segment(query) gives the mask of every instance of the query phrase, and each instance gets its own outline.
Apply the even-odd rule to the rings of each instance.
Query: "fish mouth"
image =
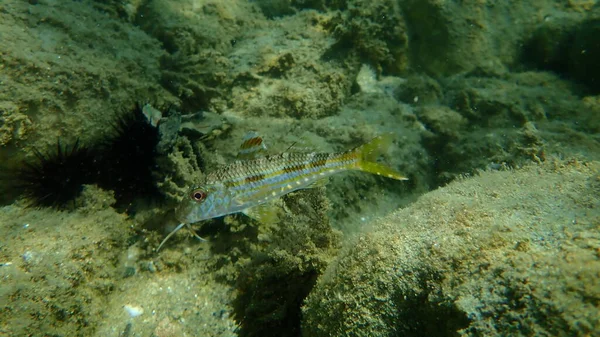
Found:
[[[175,209],[175,219],[181,223],[189,223],[191,222],[187,219],[190,213],[192,207],[191,207],[190,203],[186,202],[181,202]]]

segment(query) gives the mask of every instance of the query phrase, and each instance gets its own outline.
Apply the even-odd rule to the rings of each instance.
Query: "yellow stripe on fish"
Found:
[[[408,180],[405,176],[386,165],[377,162],[377,158],[386,151],[392,141],[392,134],[387,134],[375,138],[371,141],[355,149],[339,153],[285,153],[244,161],[238,161],[209,173],[203,185],[191,188],[176,210],[176,217],[182,224],[174,231],[168,235],[161,245],[177,230],[185,225],[238,212],[245,212],[252,207],[259,206],[296,190],[313,187],[321,180],[336,173],[349,170],[358,170],[375,174],[398,180]]]

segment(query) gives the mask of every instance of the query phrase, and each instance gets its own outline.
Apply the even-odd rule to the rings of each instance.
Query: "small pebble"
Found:
[[[129,315],[133,318],[133,317],[137,317],[143,314],[144,311],[143,308],[137,306],[129,305],[125,305],[124,308]]]
[[[27,263],[31,262],[32,259],[34,254],[30,251],[26,251],[22,256],[24,262]]]
[[[124,278],[127,278],[135,275],[136,273],[136,269],[133,267],[126,267],[124,273]]]

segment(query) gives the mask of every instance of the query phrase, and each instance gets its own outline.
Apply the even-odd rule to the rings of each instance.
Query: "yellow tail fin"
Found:
[[[354,150],[359,158],[357,169],[363,171],[379,175],[398,180],[407,180],[409,179],[399,172],[388,166],[377,162],[377,158],[387,151],[393,139],[393,134],[389,133],[377,137],[365,144],[359,147]]]

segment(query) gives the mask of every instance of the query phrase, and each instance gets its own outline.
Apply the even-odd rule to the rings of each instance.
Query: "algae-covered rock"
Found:
[[[404,13],[409,32],[410,53],[412,65],[434,76],[450,75],[479,68],[492,69],[499,71],[515,62],[522,44],[522,39],[535,29],[537,24],[543,21],[544,13],[555,13],[555,1],[520,2],[516,3],[475,1],[405,0],[399,2]]]
[[[561,73],[568,73],[569,52],[573,43],[576,28],[584,18],[580,13],[558,13],[558,15],[553,15],[538,26],[527,39],[523,47],[522,58],[524,63],[536,68],[550,70]]]
[[[221,105],[226,106],[241,115],[280,118],[291,117],[297,119],[307,118],[316,119],[334,115],[339,111],[344,99],[349,96],[352,80],[343,64],[322,61],[332,42],[322,24],[326,16],[309,10],[290,17],[283,18],[276,22],[270,22],[253,31],[247,31],[237,40],[235,50],[228,56],[232,63],[227,71],[232,82],[231,92]]]
[[[0,335],[13,336],[35,335],[76,336],[91,336],[107,311],[106,302],[109,297],[114,295],[123,272],[115,262],[120,254],[121,249],[131,232],[130,223],[125,216],[117,213],[106,205],[102,206],[89,204],[74,212],[59,212],[49,209],[36,210],[23,208],[17,205],[7,206],[0,209],[0,222],[3,228],[3,238],[0,244],[0,278],[2,282],[0,289]],[[106,200],[111,204],[111,197],[103,192],[91,194],[100,190],[95,187],[87,187],[92,200]]]
[[[108,205],[115,202],[112,192],[104,191],[95,186],[86,185],[76,203],[79,207],[71,211],[56,211],[52,209],[26,209],[17,204],[0,208],[0,225],[3,229],[0,244],[0,336],[195,336],[235,336],[235,323],[228,313],[232,293],[231,288],[215,282],[208,269],[211,254],[205,245],[196,245],[195,249],[163,250],[161,256],[152,253],[156,247],[157,235],[151,240],[140,240],[141,225],[137,221],[117,212]]]
[[[336,39],[336,42],[328,53],[328,57],[358,57],[362,63],[369,63],[378,70],[390,74],[397,74],[406,71],[408,66],[408,34],[405,20],[398,2],[390,0],[378,1],[368,1],[358,0],[356,1],[348,1],[347,9],[332,16],[325,25]]]
[[[600,69],[596,61],[600,52],[597,37],[600,30],[600,8],[586,8],[585,4],[591,7],[592,3],[580,2],[574,2],[572,7],[583,6],[578,10],[562,11],[548,16],[536,29],[527,40],[523,47],[522,58],[525,63],[536,68],[551,70],[577,80],[586,85],[590,91],[597,94],[600,90]]]
[[[184,111],[212,110],[210,100],[228,94],[224,92],[235,78],[227,74],[234,67],[228,55],[245,31],[253,31],[258,19],[264,19],[249,1],[203,1],[187,0],[174,2],[148,1],[137,11],[135,23],[162,43],[166,53],[161,58],[161,77],[159,82],[166,88],[181,99],[181,106]]]
[[[464,172],[472,173],[474,168],[482,169],[501,164],[512,166],[518,166],[529,160],[539,161],[548,153],[578,153],[597,160],[597,142],[592,135],[598,129],[600,121],[597,117],[597,105],[593,98],[581,99],[575,95],[576,89],[573,84],[551,73],[543,72],[524,72],[491,77],[485,76],[453,76],[442,81],[443,95],[441,102],[445,110],[450,107],[465,119],[453,114],[445,118],[424,114],[423,108],[417,110],[419,119],[433,134],[427,136],[427,149],[438,158],[436,164],[439,182],[445,182]],[[574,134],[580,140],[572,141]],[[448,133],[454,128],[453,134]]]
[[[239,294],[233,303],[235,317],[240,325],[239,336],[261,336],[265,337],[298,336],[300,331],[301,304],[314,285],[317,278],[325,269],[329,261],[339,247],[340,233],[332,229],[326,214],[329,206],[322,187],[287,195],[283,200],[282,206],[286,211],[279,224],[266,228],[262,225],[258,237],[259,244],[250,255],[251,259],[238,263],[238,275],[235,283]]]
[[[600,162],[552,161],[539,165],[532,165],[513,171],[485,172],[475,177],[459,181],[423,196],[414,204],[374,223],[371,231],[359,237],[345,249],[329,267],[305,302],[303,313],[303,335],[308,336],[555,336],[594,335],[600,328],[600,285],[597,281],[600,271],[600,235],[599,231],[600,207]]]
[[[589,86],[590,90],[597,94],[600,93],[600,68],[597,61],[600,54],[600,45],[598,42],[598,34],[600,34],[600,14],[599,18],[591,19],[583,23],[578,28],[575,33],[573,44],[569,53],[570,54],[569,63],[571,75]]]
[[[137,28],[114,19],[95,9],[87,2],[25,1],[5,1],[0,6],[0,30],[2,34],[2,48],[0,52],[1,81],[0,92],[0,101],[7,102],[0,105],[0,114],[8,123],[0,129],[0,139],[2,146],[7,144],[19,146],[32,145],[42,149],[49,144],[55,144],[57,137],[73,142],[77,135],[84,140],[97,137],[105,132],[108,122],[125,105],[129,105],[132,101],[151,98],[156,101],[171,100],[169,93],[159,86],[159,58],[164,53],[159,42]],[[5,157],[11,156],[7,148],[0,148],[0,157],[3,164],[7,161]]]

